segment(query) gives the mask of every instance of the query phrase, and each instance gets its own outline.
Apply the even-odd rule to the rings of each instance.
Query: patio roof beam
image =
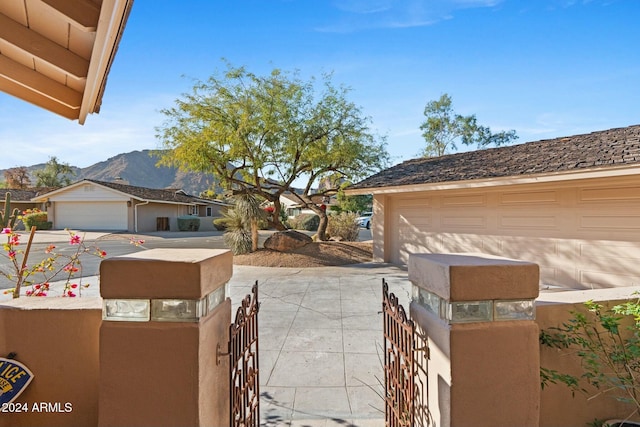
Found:
[[[62,46],[46,38],[32,30],[13,20],[5,15],[0,14],[0,39],[13,46],[36,57],[36,61],[41,60],[51,65],[61,71],[72,75],[78,78],[86,78],[89,66],[89,61],[79,56]]]
[[[90,1],[84,0],[40,0],[45,4],[51,7],[52,11],[57,13],[69,20],[70,23],[79,29],[86,32],[92,32],[96,30],[100,13],[100,8]]]
[[[82,101],[82,94],[39,73],[30,68],[24,66],[3,55],[0,54],[0,76],[19,85],[24,87],[26,91],[31,91],[46,97],[71,109],[79,109]]]
[[[7,78],[0,74],[0,91],[10,94],[30,103],[53,112],[71,120],[78,119],[79,111],[78,109],[73,109],[57,102],[49,97],[33,91],[23,85],[21,85],[12,80]]]

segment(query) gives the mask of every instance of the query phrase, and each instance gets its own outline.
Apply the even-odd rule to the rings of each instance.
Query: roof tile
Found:
[[[350,187],[350,189],[362,189],[483,179],[561,172],[598,167],[612,167],[640,163],[640,124],[628,127],[613,129],[585,134],[539,141],[509,146],[453,154],[430,158],[420,158],[409,160],[382,171]]]

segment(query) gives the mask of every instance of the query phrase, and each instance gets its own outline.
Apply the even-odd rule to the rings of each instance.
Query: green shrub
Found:
[[[181,216],[177,217],[178,227],[179,231],[198,231],[200,224],[200,219],[201,218],[189,215]]]
[[[359,227],[356,221],[357,215],[354,213],[343,212],[336,215],[330,215],[327,228],[327,234],[333,238],[339,237],[344,241],[357,241],[359,234]]]
[[[609,308],[602,304],[591,301],[584,302],[585,310],[570,310],[571,317],[559,327],[552,327],[540,332],[540,342],[548,347],[566,350],[580,358],[582,371],[579,376],[541,367],[541,384],[543,388],[550,384],[563,383],[573,391],[588,392],[583,383],[589,384],[600,391],[594,396],[607,394],[619,401],[627,402],[635,408],[634,414],[640,410],[640,299],[635,298]]]
[[[220,218],[217,218],[213,220],[213,224],[217,231],[225,231],[227,228],[227,223],[228,219],[224,217]]]
[[[23,216],[22,219],[26,230],[30,230],[32,226],[36,226],[36,230],[50,230],[52,227],[52,222],[48,221],[47,212],[35,212]]]
[[[317,231],[320,221],[319,216],[314,214],[301,214],[293,218],[289,219],[289,223],[293,229],[303,230],[310,231]]]

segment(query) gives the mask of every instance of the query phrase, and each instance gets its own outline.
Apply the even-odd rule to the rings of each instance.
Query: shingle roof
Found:
[[[571,171],[592,168],[605,168],[636,164],[640,165],[640,124],[628,127],[613,129],[585,134],[539,141],[504,147],[459,153],[432,158],[421,158],[409,160],[382,171],[348,188],[350,189],[362,189],[409,185],[485,179]]]
[[[11,194],[11,202],[30,202],[32,198],[36,197],[40,195],[48,192],[53,191],[58,188],[48,187],[37,187],[39,188],[16,189],[0,189],[0,202],[4,200],[4,194],[8,192]]]
[[[112,182],[107,182],[90,179],[85,179],[84,181],[92,182],[130,195],[140,199],[154,201],[161,201],[192,204],[198,202],[202,202],[202,200],[194,196],[186,195],[182,190],[164,189],[153,189],[144,187],[140,187],[124,184]]]

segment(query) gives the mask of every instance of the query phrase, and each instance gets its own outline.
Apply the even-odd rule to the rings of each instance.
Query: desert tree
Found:
[[[74,171],[68,163],[63,163],[59,162],[56,156],[52,156],[42,169],[35,171],[34,174],[36,178],[36,186],[41,187],[60,187],[68,185],[71,183],[71,177],[75,175]]]
[[[492,133],[489,127],[479,125],[475,115],[464,116],[456,113],[453,109],[452,100],[448,94],[443,94],[439,99],[428,102],[424,110],[425,121],[420,126],[426,145],[422,153],[423,157],[430,157],[441,156],[457,149],[457,144],[461,143],[465,145],[475,145],[479,148],[504,145],[518,138],[514,130]]]
[[[339,177],[354,180],[363,178],[387,165],[388,159],[385,140],[370,130],[370,118],[364,116],[360,108],[348,99],[349,89],[332,83],[332,74],[325,74],[319,79],[303,80],[297,72],[286,72],[276,68],[266,75],[257,75],[244,69],[227,64],[225,72],[216,72],[206,81],[197,81],[191,92],[176,100],[173,107],[162,110],[166,120],[157,129],[157,136],[166,151],[162,151],[160,163],[188,170],[213,173],[225,188],[235,194],[252,194],[273,204],[275,212],[273,216],[276,228],[282,228],[279,218],[281,210],[280,195],[289,191],[300,203],[320,216],[319,239],[326,239],[327,214],[322,202],[325,197],[337,192],[342,181]],[[334,184],[319,188],[318,184],[328,179]]]
[[[31,185],[31,181],[27,167],[23,166],[18,167],[10,168],[4,171],[4,178],[8,188],[16,189],[20,189],[29,188]]]

